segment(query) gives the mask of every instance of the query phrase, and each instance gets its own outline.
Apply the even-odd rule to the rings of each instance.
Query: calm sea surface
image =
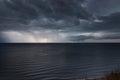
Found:
[[[0,80],[62,80],[66,79],[65,80],[69,79],[70,80],[74,80],[77,78],[93,77],[97,76],[101,76],[113,70],[120,68],[120,43],[118,44],[107,43],[109,44],[101,43],[102,44],[85,43],[80,43],[78,44],[0,44]]]

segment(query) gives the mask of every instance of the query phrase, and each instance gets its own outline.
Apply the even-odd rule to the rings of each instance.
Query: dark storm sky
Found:
[[[0,43],[5,42],[120,42],[120,0],[0,0]]]

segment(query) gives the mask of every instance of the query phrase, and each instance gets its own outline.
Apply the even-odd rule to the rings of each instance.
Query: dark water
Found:
[[[110,43],[108,44],[0,44],[0,80],[50,80],[69,79],[74,80],[77,78],[81,78],[97,76],[101,76],[115,69],[119,68],[120,62],[120,44],[114,44]]]

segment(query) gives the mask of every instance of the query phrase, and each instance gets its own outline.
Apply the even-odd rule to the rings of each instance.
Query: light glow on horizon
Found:
[[[111,42],[117,41],[118,43],[118,39],[116,40],[117,39],[113,40],[113,39],[111,40],[107,39],[103,39],[101,38],[106,37],[112,35],[116,35],[120,33],[113,34],[115,33],[96,32],[92,33],[94,32],[64,32],[49,30],[45,30],[38,32],[40,31],[35,30],[33,31],[8,31],[0,32],[0,34],[2,34],[3,35],[6,42],[9,43],[67,43],[65,42],[69,43],[70,42],[75,43],[69,38],[74,37],[81,37],[83,36],[88,37],[92,37],[94,38],[89,38],[82,41],[83,40],[79,40],[79,42],[105,42],[103,41],[108,42],[106,41]]]

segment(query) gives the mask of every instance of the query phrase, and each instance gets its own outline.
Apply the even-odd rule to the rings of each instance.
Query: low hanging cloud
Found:
[[[40,31],[42,32],[36,31],[5,31],[0,33],[3,35],[4,35],[4,37],[5,41],[4,42],[6,41],[8,44],[8,42],[12,42],[19,43],[17,42],[22,43],[28,42],[26,43],[32,42],[30,43],[42,42],[42,43],[46,42],[50,43],[48,42],[64,42],[68,41],[66,37],[66,36],[61,33],[56,32],[52,31],[53,32],[49,31]]]
[[[57,42],[62,43],[69,43],[73,42],[71,43],[82,42],[105,42],[103,41],[107,42],[107,40],[111,42],[117,41],[118,43],[119,41],[118,42],[119,39],[117,38],[120,38],[119,34],[120,34],[120,33],[112,33],[98,32],[65,32],[57,31],[50,30],[46,30],[42,31],[5,31],[0,33],[1,34],[4,36],[0,36],[1,40],[1,43],[3,38],[4,40],[3,44],[4,43],[8,43],[10,42],[14,43],[12,42],[17,43],[52,43],[50,42],[59,43]],[[117,40],[114,40],[115,39]]]

